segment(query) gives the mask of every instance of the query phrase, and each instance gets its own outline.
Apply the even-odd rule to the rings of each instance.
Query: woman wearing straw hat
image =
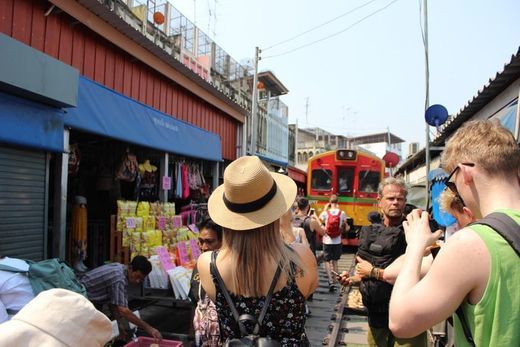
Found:
[[[295,198],[297,188],[292,179],[284,175],[269,172],[256,156],[245,156],[234,161],[224,171],[224,184],[215,189],[208,202],[208,210],[213,221],[223,227],[223,241],[221,251],[204,253],[199,258],[197,266],[199,270],[201,283],[205,291],[216,304],[221,329],[222,341],[250,334],[273,338],[285,346],[301,346],[308,343],[304,333],[305,319],[305,300],[317,287],[317,267],[315,258],[307,245],[299,244],[285,245],[279,230],[279,219],[291,206]],[[248,314],[246,323],[236,323]],[[233,313],[233,306],[237,309]]]

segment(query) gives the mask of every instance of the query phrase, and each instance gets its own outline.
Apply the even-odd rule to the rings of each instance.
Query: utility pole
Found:
[[[256,129],[257,119],[258,97],[257,85],[258,83],[258,61],[262,58],[258,57],[261,52],[260,48],[255,46],[254,70],[253,82],[252,97],[251,123],[251,155],[254,155],[256,152],[256,133],[257,133]]]
[[[423,38],[424,42],[425,60],[425,113],[429,106],[429,63],[428,40],[428,27],[427,0],[424,0],[423,6],[424,26]],[[425,134],[426,138],[425,151],[425,166],[426,174],[425,172],[426,185],[425,183],[426,191],[426,209],[428,209],[430,205],[430,186],[428,178],[428,175],[430,171],[430,131],[429,124],[425,121]]]

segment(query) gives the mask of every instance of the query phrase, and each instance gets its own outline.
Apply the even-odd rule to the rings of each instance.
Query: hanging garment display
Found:
[[[138,172],[138,166],[137,159],[135,155],[128,152],[123,156],[122,161],[116,174],[116,178],[122,181],[129,182],[134,182],[137,176]]]
[[[145,160],[143,164],[139,164],[140,183],[139,181],[139,201],[154,201],[158,199],[158,193],[157,186],[158,180],[157,173],[157,167],[151,164],[149,160]]]
[[[68,162],[68,174],[72,177],[74,177],[78,175],[80,165],[81,155],[78,144],[71,144],[70,146]]]
[[[83,272],[88,270],[83,261],[86,259],[87,245],[87,206],[86,208],[87,201],[85,197],[81,196],[75,196],[75,203],[72,212],[72,217],[71,226],[72,232],[71,239],[72,237],[73,260],[73,266],[76,271]]]

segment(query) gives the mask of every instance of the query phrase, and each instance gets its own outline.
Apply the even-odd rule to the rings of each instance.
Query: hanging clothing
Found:
[[[182,168],[181,170],[182,165],[179,161],[176,166],[177,171],[176,180],[176,189],[175,194],[176,198],[182,198]]]
[[[187,199],[189,197],[190,193],[189,181],[188,176],[188,168],[187,164],[183,164],[182,167],[182,197],[183,199]]]

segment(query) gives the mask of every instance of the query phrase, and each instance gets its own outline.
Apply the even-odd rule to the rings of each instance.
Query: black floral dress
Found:
[[[261,327],[260,336],[270,337],[280,342],[282,346],[305,346],[309,344],[304,330],[306,321],[305,310],[305,299],[299,290],[294,279],[290,279],[285,287],[274,293]],[[241,335],[238,325],[231,313],[231,310],[219,286],[214,274],[212,276],[216,289],[216,308],[218,316],[222,341],[224,341],[229,338],[239,338]],[[246,297],[229,293],[239,314],[252,314],[255,318],[259,316],[265,300],[265,296],[257,298],[251,297]],[[253,327],[247,327],[248,331],[252,331]]]

